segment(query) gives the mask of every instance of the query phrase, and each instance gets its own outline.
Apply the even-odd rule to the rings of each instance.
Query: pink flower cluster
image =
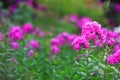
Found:
[[[27,46],[30,48],[35,49],[35,48],[39,48],[40,45],[39,42],[33,39],[29,41]]]
[[[14,26],[9,30],[8,35],[8,37],[12,38],[14,40],[19,40],[23,39],[24,36],[22,28],[19,26]]]
[[[20,46],[18,42],[13,41],[12,43],[11,41],[11,45],[14,50],[16,50],[20,48]]]
[[[116,32],[109,30],[105,28],[101,29],[103,30],[103,33],[102,38],[95,41],[95,45],[98,46],[102,46],[106,44],[111,45],[113,45],[117,43],[118,42],[118,38],[120,38],[120,35]]]
[[[109,56],[108,55],[107,61],[112,65],[117,64],[115,63],[120,63],[120,50],[119,48],[116,52]]]
[[[33,57],[34,55],[34,50],[31,49],[28,53],[28,57]]]
[[[87,22],[92,21],[92,19],[88,17],[84,16],[85,17],[82,17],[76,21],[76,27],[77,25],[78,29],[81,29],[82,25],[83,25]]]
[[[114,48],[113,54],[111,54],[111,55],[107,57],[107,61],[112,65],[119,63],[118,64],[120,63],[120,41],[118,41]]]
[[[83,25],[87,22],[92,21],[92,19],[86,16],[79,18],[80,17],[76,14],[73,14],[69,17],[68,21],[73,22],[75,23],[77,28],[81,30],[82,25]]]
[[[30,23],[25,23],[22,27],[19,26],[15,26],[11,27],[9,31],[8,32],[8,38],[10,39],[10,43],[12,47],[14,50],[18,50],[20,47],[20,43],[19,45],[18,41],[23,40],[25,41],[26,40],[25,36],[26,37],[29,35],[33,36],[37,35],[38,37],[42,37],[45,33],[42,31],[41,31],[39,27],[36,27],[36,28]],[[31,39],[26,46],[27,50],[29,47],[30,50],[28,54],[28,56],[32,55],[32,57],[34,53],[34,49],[41,47],[40,46],[39,42],[34,39]],[[0,34],[0,38],[2,38],[3,37],[1,32]]]
[[[90,41],[88,40],[93,40],[95,44],[95,46],[103,46],[105,44],[112,45],[116,43],[117,38],[119,38],[120,37],[118,33],[112,31],[105,28],[102,28],[100,24],[94,21],[92,22],[86,22],[82,27],[82,33],[81,34],[86,37],[87,40]]]
[[[73,49],[76,50],[81,50],[81,47],[83,47],[87,49],[91,48],[90,47],[89,43],[88,42],[84,36],[80,36],[76,38],[75,38],[73,42],[72,43]]]
[[[62,33],[57,36],[53,39],[51,41],[51,52],[55,54],[58,54],[60,51],[60,49],[65,42],[68,46],[69,44],[72,45],[74,50],[81,50],[82,48],[89,49],[90,47],[89,41],[90,43],[92,40],[92,44],[90,45],[95,45],[96,47],[99,46],[103,46],[107,44],[108,45],[113,45],[117,43],[117,40],[120,36],[118,33],[112,31],[105,28],[102,28],[100,24],[98,22],[92,21],[87,21],[82,25],[81,30],[81,34],[80,36],[73,34],[71,35],[65,32]]]
[[[25,33],[29,33],[33,31],[33,29],[34,29],[32,24],[30,23],[25,23],[23,26],[23,32]]]
[[[31,39],[25,47],[26,49],[30,49],[27,55],[29,57],[33,57],[35,52],[34,50],[40,47],[40,46],[39,42],[33,39]]]
[[[82,28],[81,36],[78,37],[73,40],[72,45],[74,50],[81,50],[83,48],[89,49],[90,48],[89,41],[91,40],[95,42],[97,41],[98,43],[98,40],[103,40],[104,39],[103,30],[100,24],[94,21],[90,21],[92,22],[89,21],[87,22],[86,22],[82,25],[81,30]]]
[[[116,44],[117,44],[114,50],[114,54],[110,55],[107,59],[108,62],[112,65],[116,63],[120,63],[120,47],[119,43],[120,45],[120,39],[119,41],[120,35],[116,32],[112,31],[105,28],[102,28],[100,24],[94,21],[90,21],[86,22],[82,25],[81,30],[82,28],[81,36],[76,37],[73,41],[72,44],[74,50],[81,50],[83,48],[88,49],[90,48],[89,41],[91,41],[91,39],[96,47],[99,46],[107,45],[114,46]]]
[[[41,37],[45,35],[45,31],[44,33],[42,30],[41,31],[39,27],[36,27],[32,33],[32,35],[38,35],[36,36]]]
[[[112,46],[116,46],[114,48],[113,54],[107,57],[107,62],[108,62],[112,65],[117,64],[115,63],[120,63],[120,39],[119,41],[120,35],[118,33],[107,29],[103,29],[103,33],[105,37],[104,42],[102,45],[105,44]],[[104,41],[101,40],[100,42],[102,43]]]
[[[90,21],[86,22],[82,27],[82,30],[81,35],[84,36],[85,36],[88,41],[92,39],[93,40],[98,39],[100,36],[101,38],[101,36],[103,33],[102,29],[100,24],[94,21],[88,22]]]
[[[72,42],[75,37],[77,37],[77,35],[73,34],[71,35],[66,32],[64,32],[58,35],[54,38],[52,39],[50,43],[51,43],[50,47],[51,45],[51,53],[56,54],[58,54],[60,51],[60,49],[65,42],[67,45],[71,45]]]

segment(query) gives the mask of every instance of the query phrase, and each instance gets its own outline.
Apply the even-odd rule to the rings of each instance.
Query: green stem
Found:
[[[88,80],[88,74],[89,76],[88,71],[89,58],[88,60],[89,57],[89,52],[90,51],[86,50],[87,58],[86,63],[87,61],[87,69],[86,73],[87,75],[87,79],[85,80]]]
[[[116,80],[119,80],[120,76],[120,69],[119,71],[120,67],[118,67],[118,79]]]
[[[104,65],[105,63],[104,74],[104,79],[103,80],[107,79],[106,78],[106,60],[105,58],[105,62]]]

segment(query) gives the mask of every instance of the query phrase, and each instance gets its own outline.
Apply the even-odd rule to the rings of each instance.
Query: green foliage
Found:
[[[79,52],[80,51],[73,51],[72,47],[64,45],[61,49],[61,53],[57,55],[47,55],[50,51],[50,40],[58,34],[65,31],[72,34],[73,33],[80,33],[73,24],[69,23],[66,20],[62,19],[61,20],[61,16],[65,15],[69,15],[73,13],[78,13],[81,17],[84,16],[88,16],[92,18],[97,21],[101,22],[101,24],[105,24],[105,18],[104,18],[102,10],[100,9],[95,8],[89,9],[87,5],[85,5],[85,0],[42,0],[44,1],[39,0],[37,1],[48,6],[48,8],[47,12],[39,12],[32,8],[24,5],[24,3],[21,4],[19,8],[14,15],[11,15],[7,23],[8,27],[4,29],[1,26],[6,26],[5,24],[3,25],[0,24],[0,29],[2,29],[2,32],[4,32],[4,37],[8,30],[12,25],[23,25],[23,23],[27,22],[31,22],[34,26],[38,26],[39,27],[43,30],[49,33],[49,35],[44,36],[40,38],[39,38],[35,36],[28,35],[24,41],[20,41],[20,49],[16,51],[12,49],[6,38],[4,42],[0,42],[0,80],[102,80],[105,73],[105,68],[106,70],[106,80],[117,80],[118,64],[116,68],[116,66],[112,66],[108,64],[105,67],[105,55],[102,54],[106,52],[103,48],[94,48],[89,51],[85,57],[86,53],[84,49]],[[34,39],[33,38],[39,41],[40,43],[40,48],[35,50],[35,56],[33,57],[29,57],[27,56],[28,50],[25,50],[24,47],[30,39]],[[51,13],[52,11],[52,15],[47,15]],[[60,17],[60,18],[57,19],[56,18],[56,17]]]

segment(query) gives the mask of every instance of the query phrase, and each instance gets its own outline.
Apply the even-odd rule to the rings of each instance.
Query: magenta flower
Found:
[[[38,37],[41,37],[45,35],[45,33],[43,32],[39,32],[38,35]]]
[[[75,34],[71,34],[69,38],[70,42],[69,41],[70,45],[72,45],[73,40],[79,36]]]
[[[15,0],[14,4],[9,7],[9,11],[12,13],[14,13],[21,2],[23,0]],[[11,2],[9,0],[7,1]]]
[[[64,43],[65,43],[69,44],[70,40],[70,34],[69,34],[66,32],[62,32],[61,35],[64,41]]]
[[[74,50],[81,50],[82,48],[89,49],[90,47],[88,42],[84,36],[80,36],[80,37],[75,38],[72,43],[72,45]]]
[[[8,35],[8,36],[14,40],[19,40],[23,39],[24,36],[23,33],[22,29],[18,26],[14,26],[9,30]]]
[[[105,35],[106,35],[106,44],[112,45],[116,43],[118,38],[120,37],[120,35],[116,32],[114,32],[110,30],[106,29],[107,30],[103,29],[106,30],[102,33]]]
[[[58,54],[60,51],[60,49],[56,46],[51,46],[51,50],[53,54]]]
[[[92,22],[86,22],[82,27],[82,35],[86,37],[87,40],[91,40],[90,39],[94,40],[99,38],[103,33],[103,31],[100,24],[94,21]]]
[[[19,43],[15,42],[11,42],[11,45],[14,50],[18,50],[20,47]]]
[[[98,46],[103,46],[105,44],[113,45],[114,44],[118,42],[116,41],[120,39],[118,39],[120,36],[118,33],[112,31],[105,28],[102,28],[102,32],[103,31],[101,35],[100,35],[98,39],[95,40],[95,45]]]
[[[120,37],[120,35],[116,32],[109,30],[107,31],[108,35],[108,39],[110,37],[116,38]]]
[[[78,18],[78,15],[77,14],[73,14],[69,17],[68,21],[72,22],[76,22]]]
[[[64,43],[68,44],[72,44],[70,43],[74,40],[72,39],[75,38],[75,35],[71,35],[66,32],[64,32],[59,34],[57,36],[51,40],[51,49],[52,53],[57,54],[60,52],[60,49]]]
[[[50,43],[51,43],[51,46],[56,46],[61,47],[62,46],[64,42],[63,43],[63,38],[59,37],[60,38],[56,37],[58,38],[53,38]]]
[[[115,39],[114,38],[110,38],[108,41],[108,44],[111,45],[115,44]]]
[[[102,32],[100,36],[99,34],[99,37],[96,39],[94,41],[95,46],[104,46],[102,45],[107,44],[106,41],[107,43],[108,30],[107,28],[102,28]]]
[[[35,48],[39,48],[40,46],[39,42],[37,42],[37,41],[33,39],[29,41],[28,46],[29,47],[35,49]]]
[[[0,41],[3,37],[3,35],[1,31],[0,34]]]
[[[120,12],[120,4],[116,4],[114,8],[116,12]]]
[[[109,56],[108,55],[107,61],[112,65],[117,64],[115,63],[120,63],[120,49],[118,49],[115,53]]]
[[[87,22],[93,21],[92,20],[92,19],[88,17],[83,17],[79,19],[76,21],[76,25],[80,30],[82,26],[83,25]]]
[[[116,46],[115,44],[114,51],[115,52],[120,49],[120,42],[118,42]]]
[[[103,46],[106,42],[106,35],[102,34],[104,35],[101,35],[101,37],[95,40],[94,41],[95,46]]]
[[[30,23],[26,23],[23,25],[23,29],[24,33],[29,33],[33,31],[33,25]]]
[[[34,50],[30,50],[27,55],[29,56],[27,57],[33,57],[34,55]]]

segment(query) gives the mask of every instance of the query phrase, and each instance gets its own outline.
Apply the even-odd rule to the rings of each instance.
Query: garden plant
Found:
[[[52,0],[9,0],[11,1],[5,0],[0,0],[0,80],[120,80],[120,37],[119,30],[115,30],[114,28],[120,25],[120,5],[119,1],[115,0],[113,2],[109,0],[68,0]],[[116,14],[115,16],[112,15],[112,11]]]

